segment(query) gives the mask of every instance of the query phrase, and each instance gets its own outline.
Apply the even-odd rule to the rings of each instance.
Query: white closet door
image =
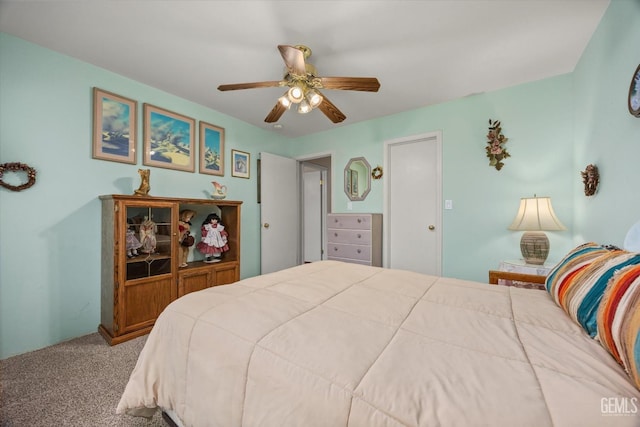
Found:
[[[385,142],[385,159],[386,167],[384,178],[386,182],[385,191],[385,250],[386,267],[409,270],[432,275],[441,275],[441,167],[440,132],[397,140]]]

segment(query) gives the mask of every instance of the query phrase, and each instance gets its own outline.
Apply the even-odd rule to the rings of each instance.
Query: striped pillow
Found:
[[[597,316],[597,323],[598,337],[601,343],[624,368],[636,386],[640,389],[640,265],[633,265],[618,271],[610,281],[605,291]]]
[[[546,281],[547,290],[559,306],[563,308],[573,320],[580,324],[591,337],[595,337],[597,332],[597,315],[601,300],[609,280],[616,271],[628,265],[640,264],[640,254],[632,253],[617,249],[610,250],[594,243],[586,243],[572,250],[550,273]]]

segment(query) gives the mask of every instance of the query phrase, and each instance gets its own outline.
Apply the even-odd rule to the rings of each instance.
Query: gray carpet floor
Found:
[[[97,426],[165,426],[159,410],[151,420],[114,414],[116,407],[141,350],[146,340],[145,336],[111,347],[104,340],[97,332],[39,350],[6,359],[0,361],[0,427],[68,426],[72,427]]]

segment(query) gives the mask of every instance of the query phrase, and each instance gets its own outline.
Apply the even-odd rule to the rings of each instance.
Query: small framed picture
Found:
[[[628,99],[628,106],[630,113],[636,117],[640,117],[640,66],[639,64],[633,75],[630,86],[629,90]]]
[[[93,130],[92,157],[96,159],[136,164],[137,112],[137,102],[133,100],[93,87]]]
[[[246,178],[250,178],[250,155],[249,153],[237,150],[231,150],[232,160],[232,176],[235,177]]]
[[[195,120],[191,118],[144,103],[144,129],[143,133],[144,149],[143,164],[145,165],[190,172],[195,172],[195,134]]]
[[[200,131],[199,135],[200,141],[200,161],[199,172],[202,174],[207,174],[220,176],[224,176],[224,128],[219,127],[205,122],[200,121]]]

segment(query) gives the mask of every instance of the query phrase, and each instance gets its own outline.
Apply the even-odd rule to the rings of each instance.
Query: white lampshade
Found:
[[[512,223],[508,228],[509,230],[522,231],[557,231],[566,230],[566,228],[560,221],[555,214],[549,197],[534,197],[532,198],[521,198],[518,212]]]
[[[531,198],[522,198],[520,202],[518,213],[508,229],[518,231],[525,231],[520,241],[521,252],[526,263],[538,265],[544,264],[547,258],[550,246],[549,241],[544,231],[557,231],[566,230],[566,228],[559,220],[555,214],[549,197],[535,197]]]

